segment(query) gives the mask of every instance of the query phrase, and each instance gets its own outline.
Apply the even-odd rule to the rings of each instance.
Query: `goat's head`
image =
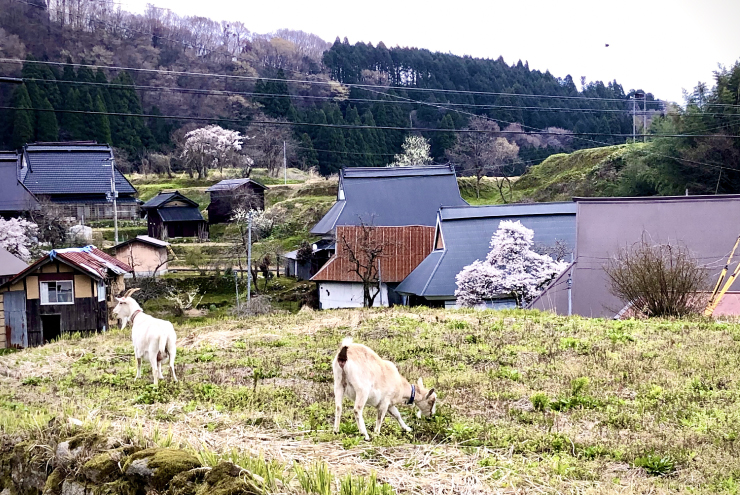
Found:
[[[417,416],[421,417],[422,415],[427,417],[435,415],[436,410],[436,405],[437,397],[434,388],[426,389],[424,386],[422,378],[419,378],[416,387],[416,398],[413,404],[418,408],[417,412]]]
[[[131,316],[135,311],[141,309],[140,305],[130,296],[135,292],[141,289],[138,288],[134,288],[126,291],[122,297],[115,297],[118,303],[112,311],[114,315],[121,319],[122,323],[121,328],[125,327]]]

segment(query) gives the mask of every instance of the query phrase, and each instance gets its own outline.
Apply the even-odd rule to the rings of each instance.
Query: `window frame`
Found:
[[[39,294],[40,304],[45,306],[50,305],[74,305],[75,303],[74,280],[46,280],[40,281]],[[58,300],[59,289],[59,284],[70,284],[71,301],[65,302],[54,301],[54,302],[49,301],[49,285],[55,284],[55,294]],[[46,290],[44,290],[44,284],[46,284]]]

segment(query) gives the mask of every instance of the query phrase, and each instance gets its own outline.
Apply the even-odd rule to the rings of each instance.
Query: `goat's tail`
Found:
[[[348,346],[352,344],[353,342],[352,338],[346,337],[342,342],[342,347],[341,347],[337,356],[337,362],[342,369],[343,369],[347,361],[347,356]]]
[[[342,341],[341,345],[342,347],[346,347],[352,344],[353,343],[353,339],[350,337],[345,337]]]

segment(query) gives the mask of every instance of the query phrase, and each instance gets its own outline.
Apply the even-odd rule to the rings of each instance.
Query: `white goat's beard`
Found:
[[[126,317],[121,319],[121,324],[120,328],[123,329],[127,326],[129,319]]]

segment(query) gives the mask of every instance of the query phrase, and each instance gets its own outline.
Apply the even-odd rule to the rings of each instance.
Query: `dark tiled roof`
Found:
[[[241,178],[239,179],[229,179],[223,180],[213,185],[206,189],[206,192],[220,191],[227,190],[232,190],[250,182],[256,186],[263,189],[267,189],[267,187],[263,185],[258,182],[248,178]]]
[[[340,192],[344,195],[310,232],[316,235],[326,235],[339,225],[358,225],[360,221],[377,226],[435,225],[437,211],[442,206],[464,206],[468,204],[461,198],[455,174],[449,166],[422,167],[353,168],[344,169],[340,178]]]
[[[103,194],[110,191],[110,180],[111,174],[109,158],[113,157],[111,148],[107,145],[87,144],[76,144],[72,145],[62,143],[58,144],[28,145],[23,149],[28,168],[23,170],[23,184],[34,194]],[[135,194],[136,190],[116,167],[115,173],[116,187],[119,194]]]
[[[453,298],[456,287],[455,276],[466,266],[477,260],[484,260],[490,250],[490,240],[502,220],[518,220],[526,227],[534,230],[534,242],[538,245],[553,246],[557,240],[564,241],[572,251],[575,246],[576,220],[576,205],[572,203],[541,203],[457,208],[441,208],[440,213],[440,227],[445,249],[432,252],[397,288],[397,292],[428,297]]]
[[[163,222],[184,221],[205,221],[197,207],[167,207],[157,210]]]
[[[198,203],[184,196],[177,191],[170,192],[161,192],[156,196],[148,201],[143,205],[142,204],[142,209],[147,209],[158,208],[173,200],[178,200],[186,202],[190,204],[194,207],[199,207]]]
[[[20,157],[16,152],[0,152],[0,211],[16,212],[17,211],[27,211],[36,208],[39,204],[35,198],[18,179],[18,168]]]

